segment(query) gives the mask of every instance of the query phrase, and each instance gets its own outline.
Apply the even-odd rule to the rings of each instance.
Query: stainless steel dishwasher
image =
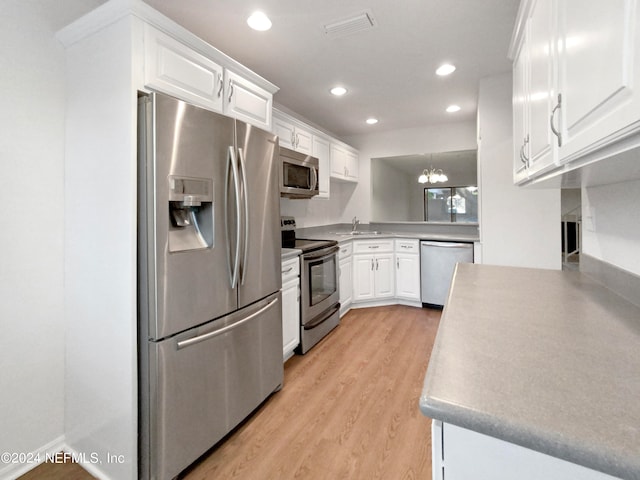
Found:
[[[421,301],[423,306],[442,307],[445,303],[456,263],[473,263],[473,243],[459,243],[435,241],[421,241]]]

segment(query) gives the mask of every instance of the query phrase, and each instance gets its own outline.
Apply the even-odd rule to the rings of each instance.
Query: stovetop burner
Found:
[[[296,238],[295,230],[296,226],[295,219],[291,217],[282,216],[281,219],[282,241],[282,248],[293,248],[301,250],[306,253],[325,248],[330,246],[337,245],[337,241],[330,240],[304,239]]]

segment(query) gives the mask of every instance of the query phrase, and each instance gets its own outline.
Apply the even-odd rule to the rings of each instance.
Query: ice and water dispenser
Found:
[[[214,231],[213,212],[213,180],[206,178],[194,178],[169,176],[169,214],[170,218],[169,231],[169,252],[175,252],[208,248],[213,246]]]

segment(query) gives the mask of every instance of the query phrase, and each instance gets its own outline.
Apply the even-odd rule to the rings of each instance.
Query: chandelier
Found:
[[[448,181],[448,177],[443,173],[442,169],[435,169],[432,167],[429,169],[424,169],[422,173],[418,178],[418,182],[422,184],[427,183],[435,183],[444,182]]]

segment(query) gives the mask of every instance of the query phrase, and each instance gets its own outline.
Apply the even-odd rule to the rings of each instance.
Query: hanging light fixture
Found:
[[[419,177],[418,182],[423,184],[426,183],[435,183],[444,182],[448,181],[448,177],[443,173],[442,169],[436,169],[430,166],[430,169],[424,169],[422,173]]]

